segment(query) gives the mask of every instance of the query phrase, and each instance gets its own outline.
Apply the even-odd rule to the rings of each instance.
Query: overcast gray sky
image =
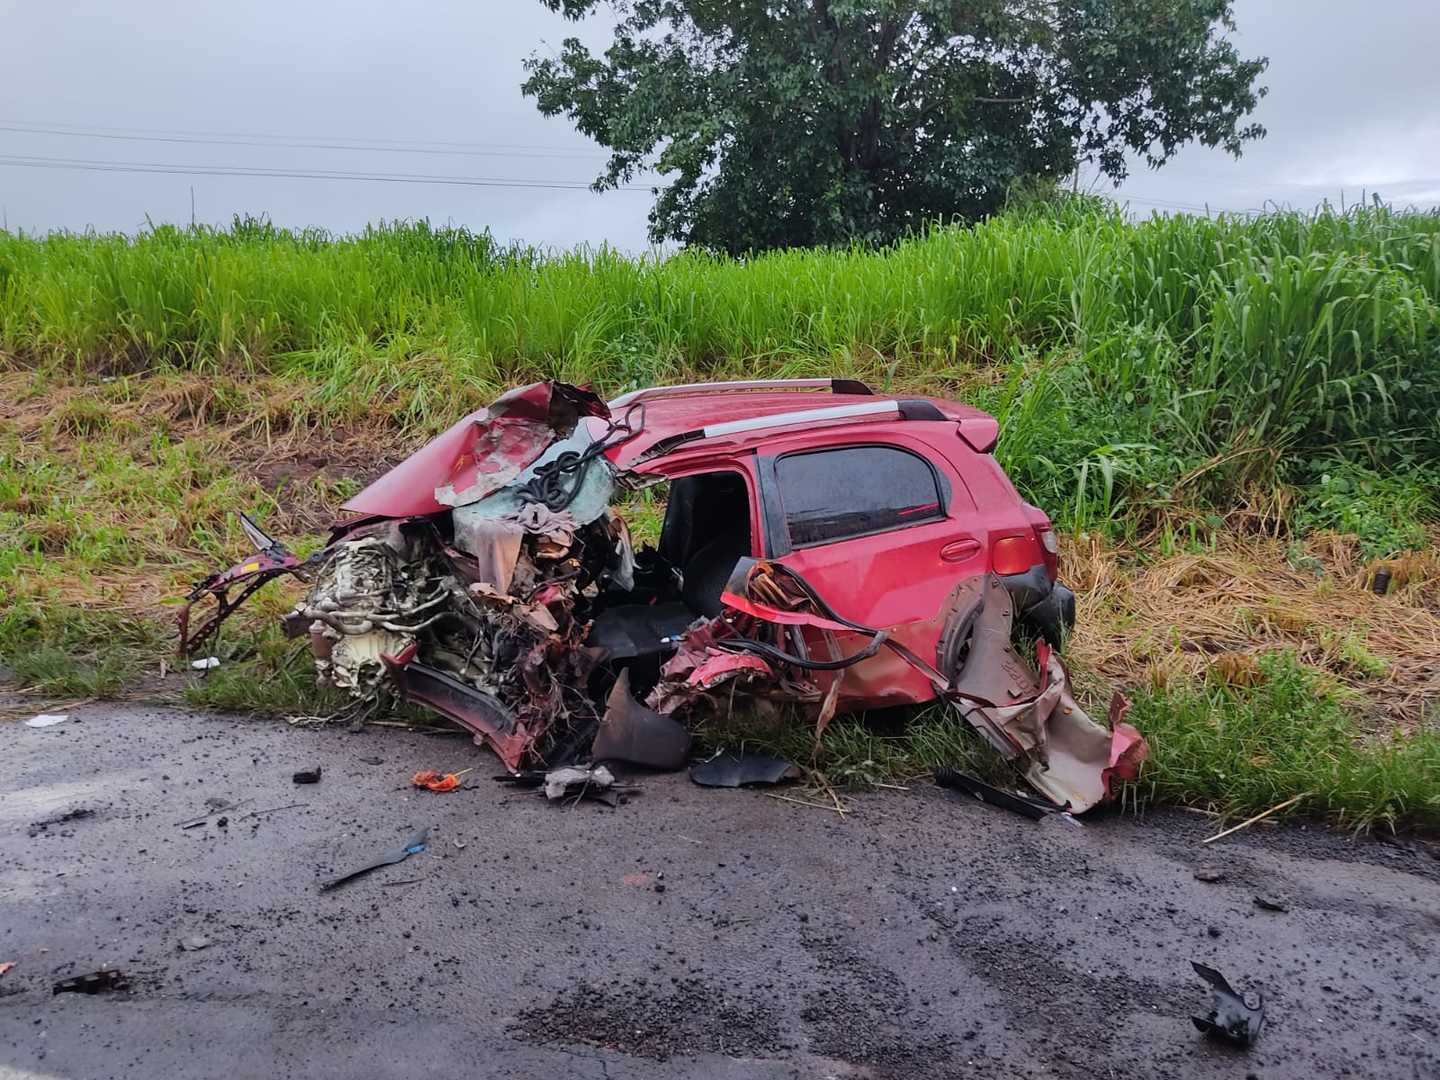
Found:
[[[266,214],[278,224],[352,230],[378,219],[429,217],[551,247],[606,242],[629,250],[644,249],[648,191],[587,192],[605,155],[561,120],[546,120],[519,92],[523,57],[575,33],[597,45],[607,39],[603,20],[576,29],[531,0],[188,0],[50,0],[0,0],[0,210],[8,227],[135,230],[147,220],[181,222],[196,219],[224,223],[235,213]],[[1245,210],[1273,202],[1305,207],[1375,191],[1398,204],[1440,206],[1440,0],[1236,0],[1240,48],[1271,57],[1268,95],[1256,116],[1271,132],[1238,162],[1219,152],[1192,147],[1160,172],[1138,169],[1118,192],[1134,209],[1204,207]],[[232,169],[453,177],[578,187],[517,187],[68,169],[57,161],[185,169]]]

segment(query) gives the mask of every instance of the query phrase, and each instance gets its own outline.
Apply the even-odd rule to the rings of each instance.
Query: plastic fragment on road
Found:
[[[209,947],[212,942],[209,938],[203,935],[191,935],[180,939],[179,944],[180,948],[184,951],[198,951]]]
[[[987,784],[975,777],[953,768],[939,767],[934,772],[935,781],[938,786],[967,793],[979,801],[1015,812],[1035,821],[1060,812],[1064,809],[1048,802],[999,789]]]
[[[583,796],[607,792],[615,783],[614,775],[607,767],[602,765],[593,767],[567,766],[546,772],[543,783],[543,789],[547,799],[556,800],[571,795]]]
[[[220,659],[215,656],[210,656],[194,660],[189,664],[193,670],[201,671],[212,670],[219,667],[221,663]]]
[[[765,754],[723,751],[710,759],[694,766],[690,771],[691,780],[702,786],[715,787],[736,787],[756,785],[771,785],[800,777],[800,768],[785,759]]]
[[[77,993],[92,994],[128,988],[128,981],[124,973],[118,970],[111,969],[98,971],[62,980],[53,985],[52,992],[55,996],[62,993]]]
[[[16,966],[16,962],[10,961],[12,962],[6,962],[0,963],[0,975],[3,975]]]
[[[320,781],[322,774],[322,766],[318,765],[312,769],[302,770],[297,771],[292,774],[292,782],[296,784],[315,784]]]
[[[461,777],[471,770],[464,770],[458,773],[443,774],[437,770],[426,770],[415,773],[410,780],[413,786],[440,793],[448,792],[458,789],[461,785]]]
[[[50,714],[42,713],[30,718],[25,721],[25,726],[33,728],[47,728],[69,720],[69,714]]]
[[[381,867],[402,862],[410,856],[426,850],[429,831],[427,827],[414,832],[401,847],[388,851],[368,862],[322,884],[321,891],[328,891]]]
[[[1243,1047],[1249,1047],[1259,1035],[1264,1023],[1263,999],[1258,994],[1254,995],[1255,1005],[1251,1006],[1246,998],[1237,993],[1219,971],[1192,960],[1192,966],[1196,973],[1212,987],[1213,995],[1209,1013],[1204,1017],[1192,1017],[1192,1021],[1197,1029],[1211,1037]]]

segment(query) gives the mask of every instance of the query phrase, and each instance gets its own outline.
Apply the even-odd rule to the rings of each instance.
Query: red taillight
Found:
[[[1039,549],[1034,535],[1005,537],[995,542],[992,547],[992,565],[994,572],[1001,575],[1018,574],[1029,570],[1041,560]]]

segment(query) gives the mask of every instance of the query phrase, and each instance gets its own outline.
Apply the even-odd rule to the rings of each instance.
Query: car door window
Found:
[[[919,456],[895,447],[870,445],[784,455],[776,463],[776,477],[791,545],[796,547],[825,543],[901,528],[945,516],[942,493],[932,465]]]

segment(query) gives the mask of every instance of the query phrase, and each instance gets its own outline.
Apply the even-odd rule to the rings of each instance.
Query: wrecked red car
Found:
[[[325,548],[303,561],[246,521],[257,555],[196,585],[182,616],[182,649],[192,652],[253,589],[282,574],[307,582],[308,596],[283,620],[288,633],[309,638],[320,680],[348,691],[361,709],[379,709],[394,698],[419,702],[465,726],[512,770],[593,760],[678,768],[689,754],[689,728],[715,712],[788,706],[807,709],[819,733],[837,712],[948,701],[1055,806],[1081,812],[1108,797],[1114,778],[1133,776],[1145,744],[1116,714],[1109,729],[1089,719],[1075,700],[1057,648],[1074,618],[1074,595],[1057,581],[1057,543],[1048,517],[1020,498],[991,453],[999,436],[996,419],[971,407],[937,399],[878,395],[859,381],[799,378],[655,387],[603,402],[589,390],[551,381],[514,390],[458,423],[349,501]],[[636,550],[615,503],[657,483],[669,485],[658,547]],[[202,624],[191,627],[191,605],[209,597],[216,605]]]

